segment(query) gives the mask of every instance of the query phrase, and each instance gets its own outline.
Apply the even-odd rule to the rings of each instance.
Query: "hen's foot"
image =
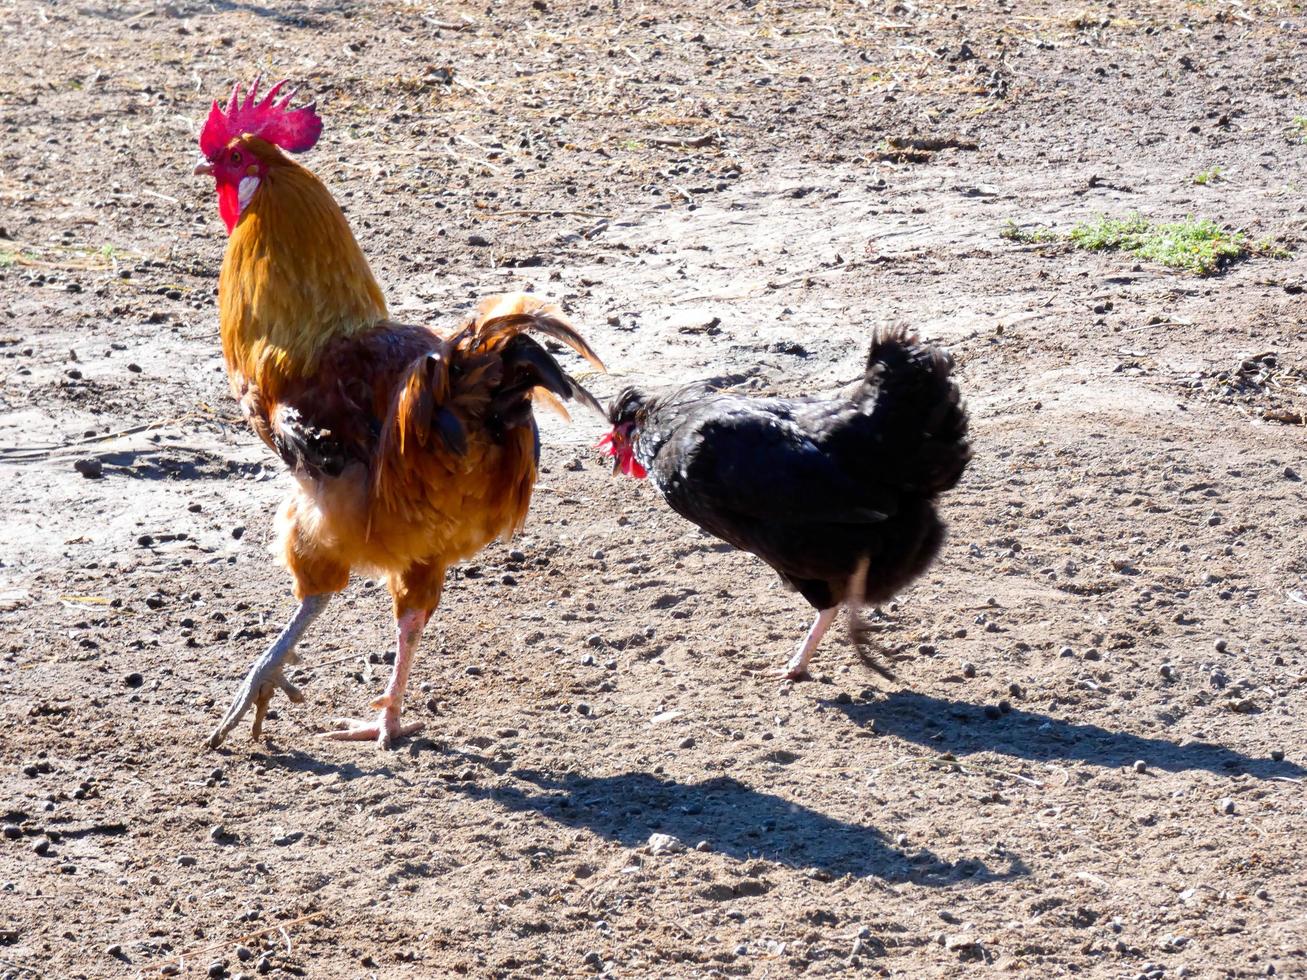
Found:
[[[861,642],[855,648],[864,665],[888,680],[898,683],[899,679],[891,667],[887,666],[878,659],[877,654],[893,664],[912,659],[911,655]]]
[[[813,681],[813,677],[805,665],[796,665],[793,661],[780,672],[780,677],[785,680],[789,680],[795,682],[808,682]]]

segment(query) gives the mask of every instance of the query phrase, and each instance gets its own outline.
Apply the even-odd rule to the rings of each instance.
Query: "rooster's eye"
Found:
[[[234,165],[239,165],[242,159],[241,155],[239,151],[233,151],[231,158],[231,163]]]

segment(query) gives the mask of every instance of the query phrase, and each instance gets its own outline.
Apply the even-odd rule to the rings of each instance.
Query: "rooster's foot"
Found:
[[[235,700],[222,721],[211,735],[208,744],[210,748],[217,748],[251,707],[256,709],[251,731],[252,740],[261,739],[263,724],[266,718],[270,700],[277,690],[283,690],[293,703],[302,703],[305,699],[304,694],[283,675],[282,668],[278,666],[260,677],[252,675],[242,687]],[[295,654],[291,653],[286,656],[286,662],[295,662]]]
[[[382,709],[375,721],[344,718],[334,719],[339,728],[322,733],[323,738],[342,741],[375,741],[380,748],[390,748],[396,740],[415,734],[423,728],[423,722],[400,723],[398,706],[392,707],[384,697],[372,702],[372,707]]]
[[[310,623],[319,615],[330,599],[330,592],[305,596],[293,617],[275,641],[254,663],[244,679],[230,708],[208,740],[209,748],[218,748],[251,707],[256,707],[251,737],[260,739],[271,696],[278,690],[284,691],[293,703],[303,702],[305,696],[284,676],[283,664],[294,664],[299,661],[294,649],[297,642]]]

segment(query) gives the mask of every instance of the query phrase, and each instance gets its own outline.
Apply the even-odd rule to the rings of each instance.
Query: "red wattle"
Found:
[[[240,207],[238,190],[235,185],[225,182],[216,184],[220,215],[230,236],[240,216]]]

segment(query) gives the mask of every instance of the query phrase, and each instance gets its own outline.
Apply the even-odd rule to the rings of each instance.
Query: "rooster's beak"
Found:
[[[204,175],[211,176],[214,171],[213,165],[204,158],[194,167],[193,173],[196,175]]]

